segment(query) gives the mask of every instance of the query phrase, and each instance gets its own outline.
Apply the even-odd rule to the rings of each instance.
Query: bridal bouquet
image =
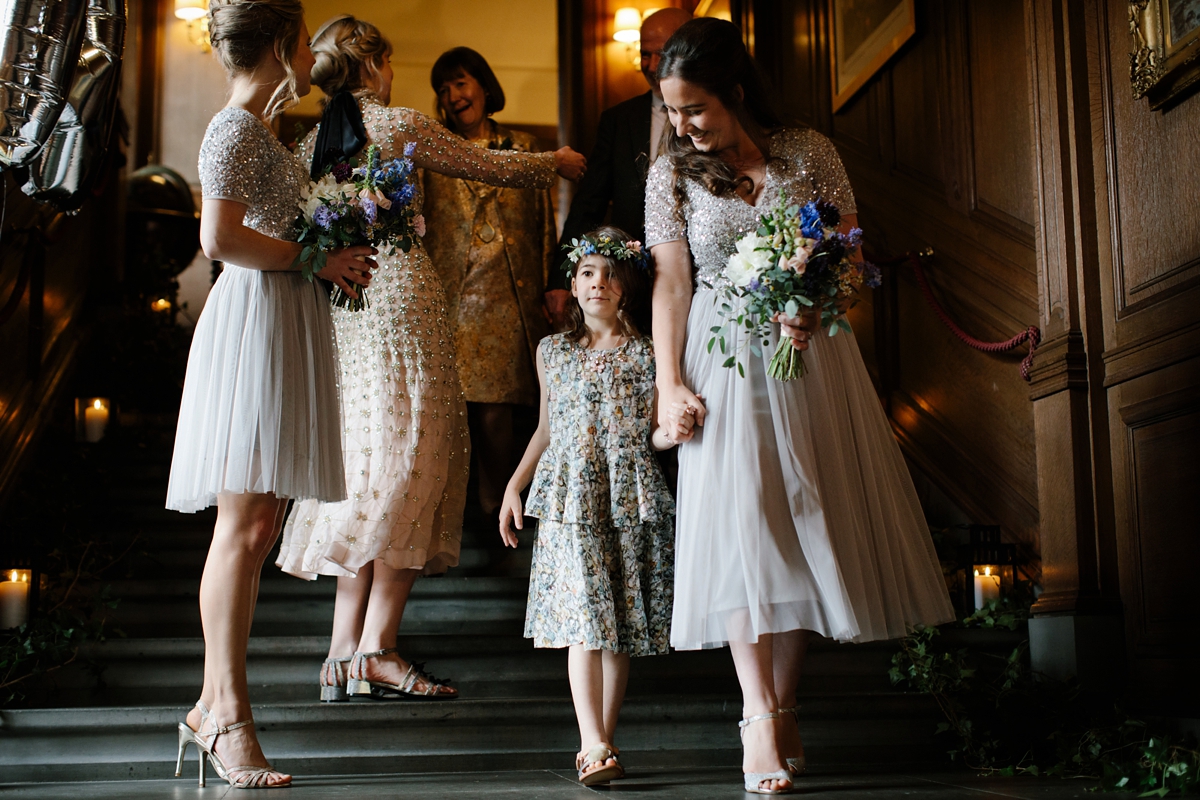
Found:
[[[713,326],[707,347],[710,354],[717,343],[722,354],[726,354],[725,328],[743,328],[750,334],[747,345],[754,355],[761,357],[760,341],[766,346],[775,314],[795,318],[811,310],[819,310],[821,326],[833,336],[840,330],[851,331],[840,306],[864,284],[878,287],[881,274],[876,266],[851,259],[861,244],[862,230],[855,228],[845,235],[836,231],[842,217],[836,207],[820,199],[803,205],[787,205],[781,191],[781,204],[760,217],[758,230],[742,237],[736,244],[736,252],[730,257],[724,273],[733,285],[725,290],[720,315],[728,320],[727,325]],[[802,353],[793,347],[789,338],[781,336],[768,368],[768,376],[785,382],[805,375]],[[729,354],[722,366],[730,368],[736,365],[741,375],[745,374],[737,353]]]
[[[370,245],[394,255],[397,249],[408,253],[418,236],[425,235],[424,217],[415,213],[412,204],[415,191],[410,179],[414,169],[410,156],[415,145],[409,142],[402,157],[381,162],[379,146],[370,144],[361,163],[354,161],[338,163],[301,193],[300,214],[295,224],[297,241],[304,246],[297,260],[302,274],[309,282],[325,265],[328,252],[337,248],[359,245]],[[339,286],[333,290],[332,301],[335,306],[358,311],[369,306],[365,292],[360,286],[357,299],[350,298]]]

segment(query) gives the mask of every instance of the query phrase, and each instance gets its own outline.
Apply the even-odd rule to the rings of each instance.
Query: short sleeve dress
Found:
[[[264,271],[227,263],[209,295],[196,327],[189,355],[166,502],[167,508],[191,513],[214,504],[219,493],[272,493],[281,498],[336,500],[345,497],[340,437],[336,347],[328,300],[322,290],[295,271]],[[267,236],[291,241],[301,190],[309,181],[304,164],[285,148],[258,117],[239,107],[227,107],[212,118],[200,149],[199,170],[204,198],[236,201],[247,207],[243,224]]]
[[[717,197],[691,178],[682,180],[682,202],[678,199],[672,158],[659,158],[650,170],[646,197],[647,247],[685,239],[693,260],[695,289],[688,321],[682,376],[686,385],[704,399],[708,414],[696,437],[679,447],[675,598],[671,643],[680,650],[719,646],[731,641],[755,642],[761,634],[805,629],[842,641],[867,641],[904,636],[914,624],[937,624],[954,618],[940,568],[912,482],[852,335],[817,336],[804,356],[807,372],[804,378],[784,383],[766,376],[775,341],[758,358],[746,351],[744,379],[705,349],[710,329],[723,323],[716,300],[729,283],[722,273],[739,237],[757,229],[758,215],[779,202],[781,189],[789,204],[824,198],[846,214],[856,213],[855,201],[839,157],[829,140],[812,130],[785,129],[772,136],[766,174],[755,207],[734,195]],[[735,332],[731,346],[738,349],[743,334]]]
[[[545,370],[550,440],[534,474],[525,514],[539,519],[530,579],[525,634],[538,647],[557,648],[577,645],[640,656],[668,653],[673,576],[674,504],[650,445],[655,393],[654,351],[648,338],[635,338],[612,350],[590,350],[561,333],[544,338],[540,346]]]

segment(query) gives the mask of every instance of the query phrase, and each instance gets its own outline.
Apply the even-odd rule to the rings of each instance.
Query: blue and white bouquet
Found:
[[[874,265],[852,258],[861,247],[862,231],[855,227],[844,235],[836,230],[842,219],[837,207],[820,199],[803,205],[788,205],[781,191],[780,204],[760,217],[758,230],[743,236],[736,244],[736,252],[730,256],[725,272],[732,285],[724,291],[720,313],[728,322],[711,328],[712,337],[707,344],[710,354],[718,344],[728,369],[736,365],[741,376],[745,375],[738,353],[727,353],[726,329],[744,328],[750,335],[746,343],[752,354],[761,357],[761,345],[768,344],[772,321],[778,313],[793,319],[813,310],[819,311],[820,326],[832,337],[840,330],[850,332],[850,325],[843,315],[846,303],[864,283],[872,288],[880,284],[880,272]],[[790,338],[781,337],[768,367],[768,376],[781,381],[793,380],[806,374],[801,351],[793,347]]]
[[[361,163],[353,160],[336,164],[318,180],[302,191],[299,205],[301,212],[295,224],[298,242],[304,246],[297,260],[304,277],[311,282],[315,273],[324,268],[329,251],[348,246],[369,245],[393,255],[397,249],[408,253],[418,237],[425,236],[424,216],[416,214],[412,204],[415,194],[412,178],[414,167],[411,157],[415,145],[409,142],[404,151],[404,157],[381,161],[379,146],[370,144]],[[365,291],[360,286],[357,299],[350,298],[337,286],[330,297],[335,306],[357,311],[369,306]]]

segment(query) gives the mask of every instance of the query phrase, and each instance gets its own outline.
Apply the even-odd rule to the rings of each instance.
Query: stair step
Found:
[[[298,773],[399,773],[415,770],[460,769],[465,762],[484,768],[553,768],[568,763],[577,743],[577,729],[570,697],[419,702],[320,704],[262,704],[253,709],[261,743],[278,767]],[[175,750],[173,731],[185,708],[153,707],[45,709],[0,712],[0,782],[55,780],[101,780],[166,777],[173,773]],[[929,764],[938,754],[931,741],[936,708],[926,697],[891,693],[814,698],[805,703],[800,725],[810,759],[827,764]],[[739,756],[736,721],[741,714],[738,698],[697,695],[662,695],[652,698],[630,698],[621,713],[621,748],[630,765],[663,766],[682,763],[737,764]]]
[[[86,666],[65,670],[56,679],[55,706],[186,705],[192,702],[203,675],[203,641],[198,638],[115,640],[87,649],[86,656],[105,667],[100,688]],[[464,698],[526,697],[553,694],[568,696],[566,650],[536,649],[517,632],[511,635],[403,635],[398,642],[402,654],[427,663],[434,675],[452,678]],[[328,649],[329,637],[255,637],[250,640],[247,664],[252,697],[259,702],[309,702],[317,695],[317,674]],[[736,675],[727,650],[683,652],[632,661],[629,696],[736,691]],[[891,649],[865,646],[847,647],[815,642],[806,664],[801,690],[804,697],[888,690],[886,672]]]

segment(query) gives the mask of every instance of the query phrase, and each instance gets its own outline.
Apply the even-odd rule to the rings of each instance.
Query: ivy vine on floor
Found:
[[[901,642],[888,674],[895,686],[929,694],[945,717],[936,730],[954,741],[949,757],[976,771],[1010,776],[1018,774],[1095,779],[1101,791],[1135,791],[1144,797],[1200,793],[1200,753],[1192,740],[1178,740],[1144,720],[1134,719],[1123,713],[1112,697],[1032,674],[1027,665],[1027,642],[1023,642],[1006,655],[965,647],[947,647],[938,628],[919,628]],[[1008,600],[992,603],[961,622],[964,627],[1015,629],[1028,617],[1027,604]]]

